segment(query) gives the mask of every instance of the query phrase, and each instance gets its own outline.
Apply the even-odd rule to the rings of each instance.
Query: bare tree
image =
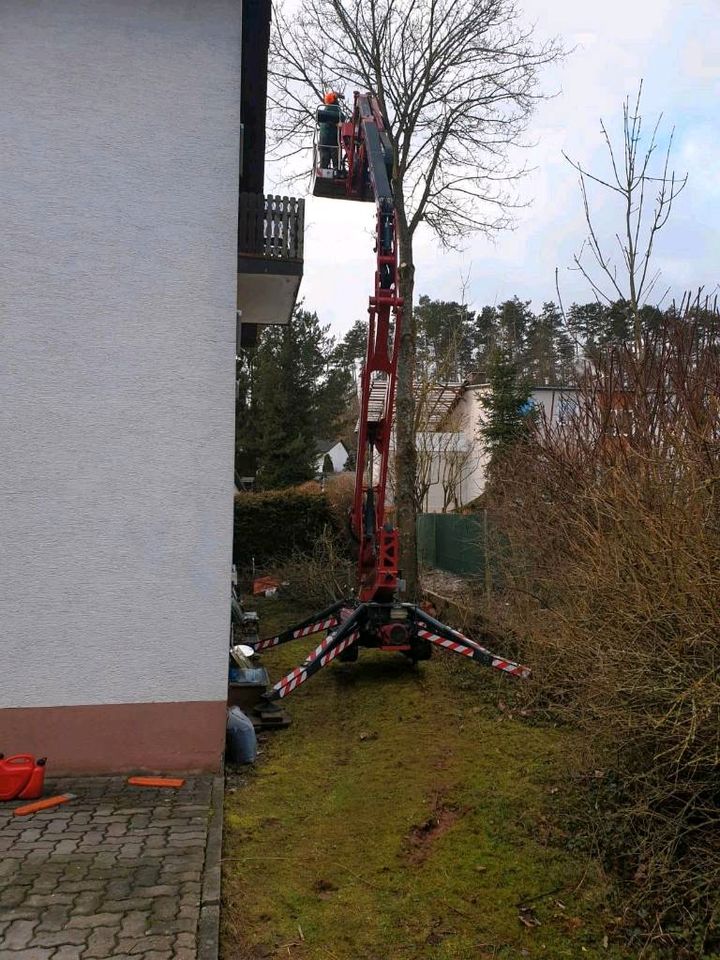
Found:
[[[611,174],[607,179],[591,173],[564,153],[565,159],[578,171],[588,235],[580,251],[573,259],[577,268],[590,285],[597,299],[609,304],[620,298],[628,303],[636,344],[639,348],[642,334],[640,309],[655,288],[660,277],[660,271],[652,269],[651,262],[657,235],[667,223],[675,200],[687,183],[687,174],[678,177],[670,167],[674,128],[670,132],[664,151],[658,154],[658,136],[662,117],[660,113],[647,141],[647,146],[643,147],[643,126],[640,108],[643,84],[641,80],[633,106],[628,96],[623,103],[623,127],[622,158],[618,148],[614,146],[604,122],[600,121],[602,135],[609,155]],[[622,227],[613,236],[620,254],[621,271],[611,251],[615,244],[606,245],[601,239],[591,209],[588,188],[589,182],[616,193],[622,212]],[[584,260],[589,254],[590,266]],[[651,195],[655,202],[650,206]]]
[[[316,103],[325,90],[372,90],[378,97],[394,154],[393,179],[400,251],[399,290],[405,301],[397,390],[397,442],[396,463],[397,509],[403,570],[411,597],[417,590],[417,564],[415,530],[415,471],[414,402],[415,328],[412,315],[414,280],[413,238],[421,222],[428,225],[444,245],[454,245],[475,231],[491,234],[509,225],[514,200],[509,187],[524,171],[508,166],[508,149],[519,142],[538,97],[539,68],[561,55],[556,41],[535,42],[532,28],[522,27],[516,0],[307,0],[291,14],[277,8],[271,48],[270,95],[272,124],[279,156],[287,158],[308,147]]]

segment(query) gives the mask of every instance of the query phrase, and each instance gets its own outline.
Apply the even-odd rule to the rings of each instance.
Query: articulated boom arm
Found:
[[[398,585],[398,532],[386,523],[385,504],[396,380],[397,361],[403,302],[399,295],[397,278],[398,258],[395,209],[391,185],[392,152],[377,101],[373,95],[356,93],[352,118],[343,126],[341,139],[347,162],[347,193],[351,199],[374,199],[376,208],[376,265],[374,294],[370,297],[367,350],[362,373],[357,464],[352,520],[353,530],[359,542],[359,596],[361,601],[391,602]],[[371,410],[371,395],[377,398]]]
[[[396,214],[391,185],[392,149],[375,96],[355,93],[352,117],[341,124],[334,168],[322,161],[315,169],[314,195],[338,199],[374,201],[376,210],[376,262],[374,294],[370,297],[367,349],[362,373],[357,464],[351,524],[359,545],[359,596],[341,600],[280,633],[251,644],[256,650],[268,649],[320,631],[328,632],[302,663],[283,677],[263,698],[267,710],[336,658],[349,662],[357,659],[359,646],[401,652],[414,662],[429,659],[434,645],[516,677],[528,677],[528,668],[492,653],[483,646],[435,619],[424,607],[398,601],[398,531],[386,521],[385,504],[403,303],[398,290],[398,260]]]

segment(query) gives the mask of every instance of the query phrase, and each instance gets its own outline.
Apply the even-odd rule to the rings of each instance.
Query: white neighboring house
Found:
[[[452,412],[458,431],[454,442],[448,442],[448,435],[440,433],[434,434],[438,451],[433,467],[432,480],[425,499],[427,512],[435,513],[455,509],[448,501],[448,487],[454,483],[457,487],[456,501],[461,505],[469,503],[482,494],[485,488],[489,455],[480,433],[480,425],[485,415],[481,400],[491,389],[489,384],[462,384],[458,389]],[[560,422],[567,411],[574,406],[577,391],[574,387],[541,386],[531,388],[530,402],[544,411],[551,423]],[[427,446],[425,439],[428,435],[418,434],[418,451]]]
[[[416,434],[416,446],[418,453],[418,478],[424,489],[424,500],[423,512],[435,513],[452,511],[467,502],[464,498],[466,482],[474,471],[478,457],[478,451],[468,436],[461,432],[430,431]]]
[[[318,474],[322,474],[326,456],[330,458],[334,473],[342,472],[345,468],[349,457],[349,453],[342,441],[336,441],[331,443],[323,443],[318,445],[319,452],[316,462],[316,469]]]

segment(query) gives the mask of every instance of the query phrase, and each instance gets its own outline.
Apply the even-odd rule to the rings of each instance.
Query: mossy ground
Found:
[[[548,825],[558,822],[566,754],[577,746],[570,732],[514,719],[496,705],[513,680],[484,673],[479,685],[475,665],[441,652],[415,669],[401,656],[362,651],[358,664],[331,664],[284,702],[294,720],[289,730],[271,734],[259,763],[226,798],[224,857],[222,956],[226,960],[266,957],[302,960],[470,960],[524,958],[618,958],[626,955],[604,939],[608,918],[603,881],[593,862],[568,848],[567,839]],[[318,638],[286,645],[264,659],[274,679],[299,662]],[[279,600],[258,602],[265,634],[288,625],[304,613]]]

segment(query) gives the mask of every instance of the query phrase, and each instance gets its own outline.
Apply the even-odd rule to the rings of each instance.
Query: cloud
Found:
[[[524,0],[525,20],[535,23],[539,37],[559,35],[574,52],[543,76],[543,89],[557,95],[540,105],[527,133],[535,145],[523,156],[534,169],[521,185],[520,198],[531,205],[518,211],[515,229],[491,240],[477,235],[462,253],[442,251],[429,231],[419,231],[415,249],[417,293],[447,299],[460,297],[463,279],[470,272],[468,294],[475,306],[517,295],[540,302],[555,297],[555,268],[559,266],[564,301],[591,299],[588,286],[568,268],[586,233],[575,173],[562,157],[563,149],[594,170],[607,167],[598,121],[603,116],[614,134],[621,135],[623,97],[634,93],[641,78],[645,80],[643,112],[648,121],[662,111],[668,128],[676,125],[675,166],[691,177],[658,244],[657,255],[665,286],[681,289],[703,283],[712,287],[720,277],[716,264],[717,226],[720,221],[720,171],[715,156],[720,134],[717,99],[720,89],[720,19],[717,15],[717,0],[694,0],[690,5],[671,0],[552,0]],[[373,285],[373,206],[312,199],[308,202],[305,275],[301,289],[307,304],[340,334],[365,313]],[[613,208],[608,196],[597,196],[597,220],[611,241],[615,226]]]

